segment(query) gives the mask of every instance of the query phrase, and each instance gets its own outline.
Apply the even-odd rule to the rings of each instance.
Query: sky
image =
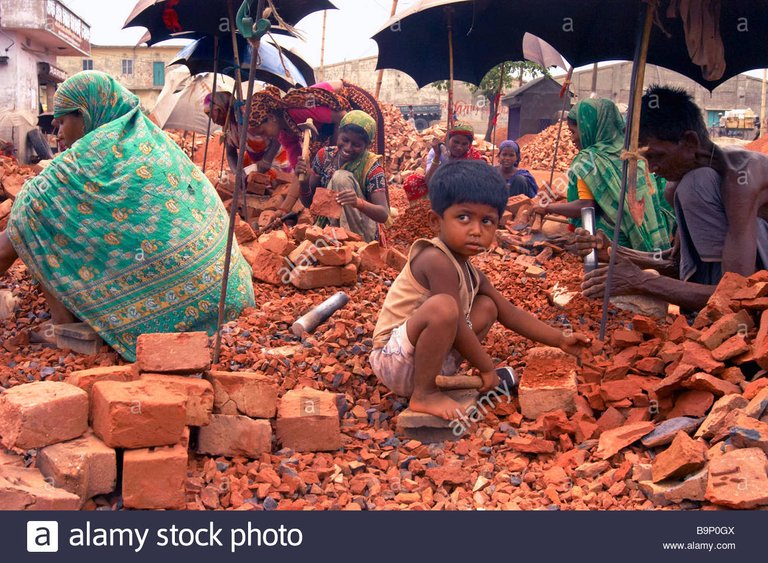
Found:
[[[378,55],[377,43],[370,39],[390,18],[392,0],[331,0],[340,10],[328,10],[327,15],[325,53],[324,64],[333,64]],[[123,30],[122,26],[138,0],[61,0],[66,5],[91,26],[91,43],[95,45],[135,45],[145,32],[144,28],[136,27]],[[305,35],[305,41],[281,38],[280,43],[294,51],[315,67],[320,67],[320,59],[323,19],[323,12],[317,12],[305,18],[296,26]],[[417,4],[419,0],[398,0],[397,14],[403,12]],[[762,71],[751,71],[749,75],[762,78]],[[185,44],[176,42],[167,44]]]
[[[378,54],[376,43],[370,39],[389,19],[393,0],[332,0],[339,10],[328,10],[326,30],[325,64],[334,64]],[[121,30],[122,26],[138,0],[63,0],[61,1],[91,26],[91,43],[95,45],[135,45],[146,29],[138,27]],[[288,41],[283,44],[294,50],[314,66],[319,66],[322,34],[323,12],[317,12],[303,19],[297,27],[306,37],[306,42]],[[417,3],[417,0],[398,0],[398,12],[403,11]]]

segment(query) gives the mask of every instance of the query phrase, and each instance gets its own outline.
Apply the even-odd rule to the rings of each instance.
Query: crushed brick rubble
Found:
[[[50,317],[39,287],[18,262],[3,279],[0,291],[0,386],[0,496],[11,509],[57,509],[184,508],[192,510],[434,510],[495,509],[530,510],[752,508],[768,505],[768,377],[768,272],[745,278],[729,273],[691,327],[682,316],[654,319],[611,308],[607,341],[597,341],[601,303],[580,296],[581,263],[554,244],[500,229],[495,247],[474,260],[507,299],[553,325],[586,333],[593,341],[580,363],[495,326],[484,343],[495,361],[523,374],[518,393],[492,404],[457,442],[424,443],[404,436],[396,421],[408,404],[378,383],[367,361],[377,313],[413,239],[432,235],[425,220],[426,202],[409,207],[399,186],[392,186],[391,200],[399,215],[386,233],[391,249],[362,243],[341,230],[315,229],[305,223],[260,235],[245,222],[236,231],[250,262],[260,266],[254,285],[258,306],[225,326],[220,363],[211,366],[210,339],[200,333],[142,336],[135,364],[126,364],[106,346],[90,357],[45,343]],[[290,328],[297,318],[342,288],[351,300],[313,333],[295,337]],[[302,242],[324,240],[331,248],[331,266],[307,257],[302,277],[282,282],[263,264],[298,264]],[[143,400],[141,417],[129,411],[136,396]]]

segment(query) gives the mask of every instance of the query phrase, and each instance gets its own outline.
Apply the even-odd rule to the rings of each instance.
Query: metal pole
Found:
[[[213,106],[214,100],[212,99],[216,96],[217,82],[218,60],[218,36],[214,36],[214,53],[213,70],[214,76],[211,97],[211,106]],[[213,112],[211,107],[209,111],[208,121],[206,134],[206,138],[202,170],[205,174],[206,169],[209,145],[211,125]]]
[[[500,75],[498,91],[497,92],[493,110],[494,114],[493,122],[491,130],[491,138],[490,140],[491,144],[495,146],[495,134],[497,130],[497,124],[499,113],[499,109],[501,97],[501,93],[503,89],[503,82],[505,70],[505,63],[502,63],[500,69]],[[496,151],[493,151],[492,166],[496,164]]]
[[[224,321],[226,300],[234,235],[235,218],[237,213],[237,203],[242,182],[243,166],[247,136],[247,126],[250,117],[255,78],[259,40],[255,40],[253,44],[253,51],[248,80],[248,86],[243,126],[240,130],[238,160],[232,205],[230,211],[229,224],[222,282],[219,304],[217,327],[213,359],[213,363],[219,363],[221,343],[221,331]],[[260,17],[264,9],[264,0],[258,0],[258,6],[257,17]]]
[[[380,91],[382,86],[384,69],[380,69],[378,74],[375,91],[375,98],[379,100]],[[390,15],[390,19],[395,16],[397,8],[398,0],[393,0]]]
[[[638,18],[637,39],[632,71],[630,90],[630,95],[625,136],[625,150],[629,149],[632,144],[633,132],[638,125],[645,66],[654,12],[657,5],[657,0],[651,0],[644,9],[641,8]],[[607,325],[608,311],[610,303],[612,279],[618,248],[618,243],[623,217],[631,163],[624,159],[622,169],[622,182],[608,268],[605,289],[599,336],[600,341],[604,341]]]
[[[448,101],[447,107],[448,113],[448,129],[450,130],[453,126],[453,101],[454,79],[454,63],[453,40],[452,36],[453,26],[452,18],[453,14],[453,10],[449,8],[445,11],[447,12],[448,22],[447,26],[448,30],[449,67],[449,78]]]
[[[765,128],[766,129],[765,123],[766,115],[766,84],[768,81],[768,69],[763,69],[763,78],[761,88],[761,103],[759,128],[760,138],[766,134]]]
[[[554,150],[549,182],[549,189],[547,190],[552,198],[556,200],[556,195],[553,187],[554,175],[562,132],[563,123],[562,114],[566,111],[569,100],[568,93],[574,68],[572,66],[567,73],[563,87],[563,109],[558,120],[558,130]]]

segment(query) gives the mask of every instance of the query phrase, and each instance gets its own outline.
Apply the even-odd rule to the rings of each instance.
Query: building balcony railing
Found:
[[[56,34],[79,50],[86,53],[90,52],[90,26],[73,12],[65,6],[58,0],[45,0],[46,4],[45,12],[46,16],[46,29],[51,32]]]

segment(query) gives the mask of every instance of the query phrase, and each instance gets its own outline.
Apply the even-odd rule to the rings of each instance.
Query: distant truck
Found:
[[[425,105],[399,105],[397,106],[406,120],[410,117],[411,111],[413,112],[413,116],[415,121],[416,129],[420,131],[430,126],[430,124],[441,119],[441,108],[440,104],[429,104]]]

